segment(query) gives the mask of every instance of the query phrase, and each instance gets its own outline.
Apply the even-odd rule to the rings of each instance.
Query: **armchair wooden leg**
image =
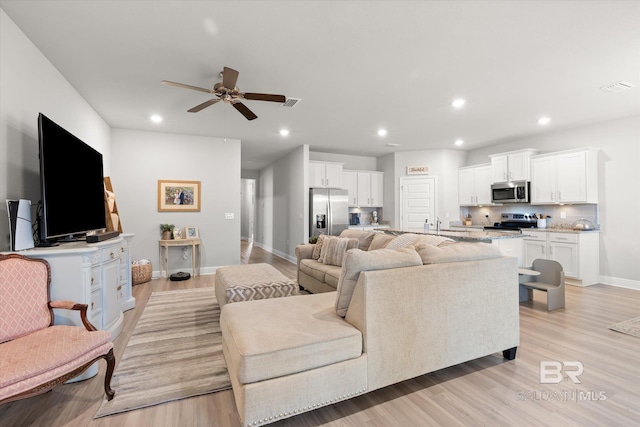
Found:
[[[112,348],[105,357],[107,364],[107,368],[105,376],[105,380],[104,384],[105,392],[107,396],[107,400],[112,400],[115,394],[114,390],[110,386],[111,380],[115,367],[115,357],[113,353],[113,349]]]

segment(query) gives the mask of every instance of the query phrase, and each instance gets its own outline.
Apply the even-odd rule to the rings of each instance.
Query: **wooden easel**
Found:
[[[111,213],[117,214],[118,216],[118,226],[117,230],[121,233],[123,232],[122,227],[122,222],[118,210],[117,205],[117,201],[114,201],[114,207],[112,213],[109,209],[107,194],[105,190],[104,198],[105,208],[105,218],[107,227],[107,231],[116,231],[112,220]],[[113,190],[111,182],[110,177],[104,177],[105,189],[113,193]]]

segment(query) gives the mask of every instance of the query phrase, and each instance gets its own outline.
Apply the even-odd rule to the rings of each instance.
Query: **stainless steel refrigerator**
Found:
[[[310,188],[309,200],[310,206],[310,223],[309,232],[311,236],[323,234],[338,236],[343,230],[348,228],[348,191],[343,189]]]

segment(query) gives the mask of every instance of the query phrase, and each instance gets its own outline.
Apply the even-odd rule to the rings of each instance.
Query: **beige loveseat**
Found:
[[[516,258],[504,257],[491,245],[480,243],[451,243],[447,244],[367,251],[352,248],[344,256],[337,291],[224,305],[221,312],[223,350],[240,419],[245,426],[263,425],[353,397],[389,385],[470,360],[502,352],[503,358],[514,359],[519,340],[518,279]]]
[[[335,264],[323,262],[320,258],[320,247],[322,242],[321,238],[317,244],[308,244],[298,245],[295,250],[297,261],[297,278],[299,286],[312,293],[330,292],[336,290],[341,270],[340,262]],[[423,243],[438,244],[445,241],[453,241],[445,237],[433,236],[403,235],[398,242],[396,236],[379,232],[346,229],[338,237],[357,239],[357,247],[364,251],[371,251],[387,247],[393,240],[396,249],[410,244]]]

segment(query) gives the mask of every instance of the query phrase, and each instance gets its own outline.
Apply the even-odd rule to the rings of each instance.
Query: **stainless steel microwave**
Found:
[[[528,203],[530,200],[530,183],[527,181],[512,181],[514,182],[492,184],[491,189],[492,203]]]

